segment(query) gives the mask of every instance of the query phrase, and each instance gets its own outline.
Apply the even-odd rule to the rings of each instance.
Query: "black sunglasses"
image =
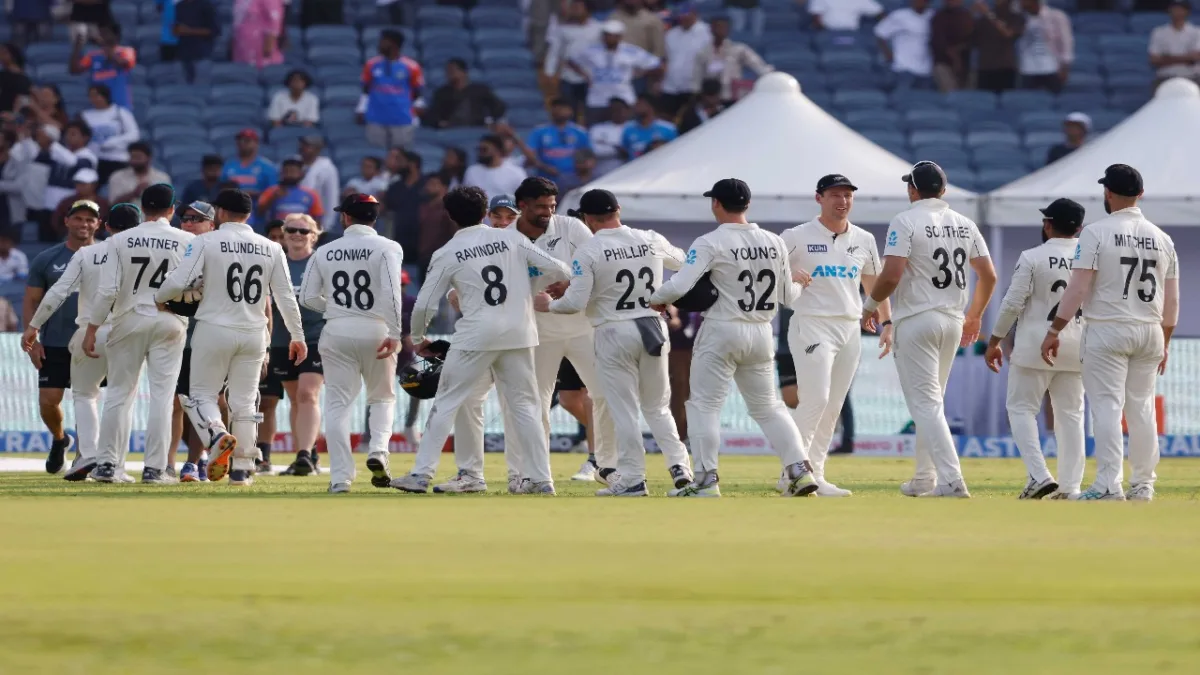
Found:
[[[302,228],[287,227],[283,229],[286,233],[293,234],[312,234],[312,229]]]
[[[209,219],[203,216],[197,216],[189,215],[181,217],[181,222],[204,222]]]

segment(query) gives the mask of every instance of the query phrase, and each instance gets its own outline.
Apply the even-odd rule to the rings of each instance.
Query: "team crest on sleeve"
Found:
[[[188,243],[185,249],[184,257],[189,257],[192,255],[193,251],[193,245],[190,243]]]
[[[1073,259],[1078,262],[1081,258],[1081,245],[1077,244],[1076,247],[1074,257]]]
[[[583,268],[578,260],[574,260],[572,263],[572,272],[574,276],[583,276]]]
[[[530,278],[534,278],[542,276],[542,272],[537,268],[533,266],[528,266],[528,273]]]
[[[887,242],[887,246],[892,247],[896,246],[898,242],[898,233],[894,230],[888,233]]]
[[[690,249],[687,254],[685,261],[685,263],[690,265],[696,263],[697,257],[697,253],[695,249]]]

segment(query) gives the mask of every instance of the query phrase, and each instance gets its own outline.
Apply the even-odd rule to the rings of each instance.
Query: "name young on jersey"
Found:
[[[507,242],[502,241],[498,241],[461,250],[455,252],[457,262],[461,263],[471,259],[490,256],[500,253],[506,252],[510,250]]]
[[[178,250],[178,241],[168,239],[164,239],[149,237],[131,237],[127,239],[127,248],[144,248],[174,251]]]
[[[779,251],[773,246],[758,246],[754,247],[744,247],[729,249],[734,260],[748,261],[763,260],[776,260],[781,257]]]
[[[272,257],[271,249],[267,246],[262,244],[251,242],[229,241],[221,241],[219,244],[219,252],[226,254],[252,254],[267,257]]]
[[[326,256],[326,260],[331,261],[347,261],[351,262],[368,261],[374,251],[371,249],[335,249],[327,251]]]

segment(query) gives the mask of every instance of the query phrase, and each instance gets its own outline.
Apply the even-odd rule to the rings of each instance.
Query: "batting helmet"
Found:
[[[717,300],[718,292],[711,280],[711,272],[706,272],[686,294],[678,299],[672,304],[680,310],[690,312],[702,312],[708,310]]]
[[[436,395],[440,380],[440,376],[445,357],[450,345],[448,341],[438,340],[429,345],[422,356],[416,361],[403,369],[400,376],[400,384],[406,393],[417,399],[431,399]]]

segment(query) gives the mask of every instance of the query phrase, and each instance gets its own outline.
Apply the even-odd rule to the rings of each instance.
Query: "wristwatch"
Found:
[[[881,328],[889,326],[893,324],[893,321],[889,319],[879,324]]]

